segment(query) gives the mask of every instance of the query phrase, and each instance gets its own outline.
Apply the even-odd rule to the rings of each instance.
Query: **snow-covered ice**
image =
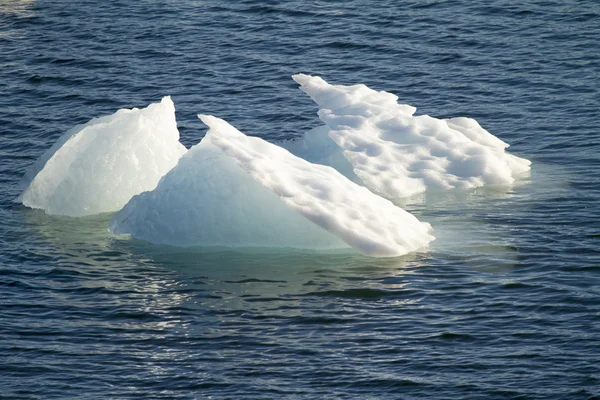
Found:
[[[353,183],[331,167],[309,163],[284,149],[259,138],[246,136],[223,120],[210,116],[200,116],[210,129],[205,138],[182,158],[177,166],[162,179],[155,190],[135,196],[111,221],[110,230],[116,233],[129,233],[134,237],[156,243],[186,246],[256,246],[310,248],[337,248],[350,246],[363,254],[371,256],[399,256],[426,246],[434,238],[429,234],[430,226],[388,201]]]
[[[327,126],[312,130],[297,144],[282,144],[293,152],[312,161],[333,166],[352,179],[349,166],[342,161],[332,145],[336,145],[345,157],[358,181],[377,193],[391,199],[407,197],[431,189],[472,188],[490,184],[511,184],[516,176],[530,170],[530,162],[505,152],[508,145],[482,128],[475,120],[467,118],[437,119],[426,115],[414,116],[416,108],[408,105],[398,104],[396,95],[382,91],[378,92],[363,85],[346,86],[329,84],[319,77],[298,74],[292,77],[300,86],[319,106],[319,117]]]
[[[17,200],[29,207],[42,209],[49,214],[73,216],[81,216],[120,210],[135,194],[155,188],[160,178],[172,168],[186,151],[185,147],[179,143],[179,135],[175,118],[175,109],[170,97],[164,97],[160,103],[152,104],[143,109],[122,109],[111,115],[93,119],[87,123],[70,129],[27,171],[21,182],[24,190]]]

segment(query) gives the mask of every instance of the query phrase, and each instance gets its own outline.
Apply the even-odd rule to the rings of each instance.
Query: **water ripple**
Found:
[[[600,224],[598,156],[600,12],[595,1],[468,2],[464,1],[303,2],[111,1],[105,3],[21,0],[0,3],[0,108],[0,310],[0,397],[26,399],[105,398],[330,398],[593,399],[600,395],[599,252]],[[401,102],[416,105],[419,113],[439,117],[470,116],[511,145],[511,152],[533,160],[532,175],[510,188],[489,188],[427,196],[401,205],[433,224],[437,238],[429,251],[397,259],[374,260],[345,253],[184,251],[113,238],[105,229],[110,214],[82,219],[57,218],[13,204],[22,172],[68,128],[121,107],[140,107],[172,94],[183,143],[190,147],[206,132],[195,116],[199,111],[223,117],[247,133],[270,140],[296,137],[318,124],[315,106],[288,77],[296,72],[313,73],[343,84],[361,83],[397,94]]]

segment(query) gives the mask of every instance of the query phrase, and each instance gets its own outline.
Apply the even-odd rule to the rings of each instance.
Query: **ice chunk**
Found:
[[[414,116],[415,107],[398,104],[397,97],[389,93],[375,91],[363,85],[346,86],[329,84],[319,77],[298,74],[292,77],[300,86],[320,107],[319,116],[328,128],[327,135],[341,150],[364,185],[387,198],[403,198],[431,189],[472,188],[488,184],[505,184],[513,182],[515,176],[530,170],[530,161],[506,153],[505,149],[508,145],[480,127],[476,121],[468,118],[438,119],[426,115]],[[326,164],[330,161],[325,157],[322,162]]]
[[[182,158],[177,166],[164,177],[154,191],[135,196],[111,221],[110,228],[114,233],[128,233],[137,238],[157,243],[186,246],[253,246],[311,248],[335,248],[351,246],[361,253],[372,256],[398,256],[425,246],[432,240],[428,224],[419,222],[417,218],[364,188],[351,182],[331,167],[313,164],[294,156],[284,149],[260,139],[246,136],[224,121],[210,116],[199,116],[210,128],[205,138]]]
[[[364,188],[353,183],[330,167],[310,163],[293,155],[284,149],[258,138],[247,137],[224,121],[210,116],[201,116],[202,120],[211,128],[211,141],[225,153],[231,157],[253,178],[278,195],[288,206],[316,224],[339,237],[354,248],[367,255],[378,256],[390,256],[404,254],[424,246],[434,238],[428,234],[429,225],[421,222],[414,216]]]
[[[88,215],[119,210],[136,194],[154,189],[162,176],[176,165],[177,161],[187,150],[179,142],[179,135],[176,124],[174,104],[169,97],[164,97],[160,103],[152,104],[144,109],[122,109],[111,115],[93,119],[85,124],[77,126],[66,132],[26,173],[21,182],[24,190],[17,200],[29,207],[43,209],[49,214],[76,216]]]
[[[211,144],[210,138],[205,137],[200,143],[192,147],[173,169],[162,178],[156,189],[133,197],[129,203],[111,219],[109,229],[114,233],[121,234],[125,233],[139,239],[154,243],[179,246],[284,247],[323,249],[348,247],[341,240],[311,223],[290,209],[271,191],[249,177],[233,160]]]

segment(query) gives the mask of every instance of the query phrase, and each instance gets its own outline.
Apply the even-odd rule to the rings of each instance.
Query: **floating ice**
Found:
[[[224,121],[211,116],[199,116],[210,128],[205,139],[188,151],[179,143],[173,104],[168,96],[144,109],[120,110],[113,115],[94,119],[69,131],[31,167],[22,180],[24,190],[18,200],[27,206],[44,209],[48,214],[79,216],[119,210],[112,218],[109,229],[115,233],[126,233],[145,241],[180,246],[281,247],[316,249],[352,248],[368,256],[399,256],[426,246],[434,238],[429,234],[430,226],[375,193],[391,198],[407,197],[429,189],[471,188],[489,184],[513,183],[515,175],[528,171],[530,162],[506,153],[508,145],[485,130],[474,120],[467,118],[437,119],[427,116],[414,116],[416,108],[397,103],[397,97],[389,93],[374,91],[363,85],[333,86],[317,77],[296,74],[294,78],[320,106],[319,116],[327,124],[307,132],[302,139],[282,144],[290,151],[260,139],[246,136]]]
[[[341,240],[311,223],[285,206],[275,194],[251,178],[228,157],[211,144],[210,138],[205,137],[200,143],[190,149],[173,169],[163,177],[156,189],[133,197],[129,203],[113,217],[108,228],[116,234],[128,233],[133,237],[153,243],[180,246],[279,247],[311,248],[320,249],[348,247]]]
[[[187,149],[180,143],[175,117],[175,109],[170,97],[164,97],[160,103],[152,104],[144,109],[122,109],[111,115],[93,119],[87,123],[70,129],[27,171],[21,183],[24,190],[17,200],[29,207],[43,209],[49,214],[76,216],[88,215],[119,210],[136,194],[155,188],[160,178],[174,166]]]
[[[508,184],[513,182],[515,176],[529,170],[530,161],[506,153],[505,148],[509,146],[485,130],[474,120],[469,118],[437,119],[426,115],[414,116],[416,108],[397,103],[397,96],[389,93],[375,91],[364,85],[345,86],[329,84],[319,77],[298,74],[292,77],[300,86],[320,107],[319,116],[326,126],[309,132],[299,147],[287,144],[290,149],[301,156],[313,157],[311,161],[334,166],[349,176],[348,166],[342,162],[331,144],[337,145],[351,166],[354,173],[365,186],[388,198],[407,197],[428,189],[474,188],[487,184]]]
[[[399,256],[425,246],[434,238],[428,234],[429,225],[419,221],[412,215],[366,189],[351,182],[331,167],[313,164],[261,139],[246,136],[224,121],[211,116],[199,116],[210,128],[205,138],[190,150],[160,182],[155,190],[135,196],[111,221],[110,228],[114,233],[129,233],[134,237],[156,243],[186,246],[256,246],[310,248],[335,248],[351,246],[361,253],[372,256]]]

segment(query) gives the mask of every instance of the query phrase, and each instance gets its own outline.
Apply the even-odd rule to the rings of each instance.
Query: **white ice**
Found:
[[[186,246],[255,246],[309,248],[313,249],[351,247],[368,256],[399,256],[426,246],[434,238],[429,234],[430,226],[390,202],[351,182],[331,167],[313,164],[259,138],[246,136],[224,121],[211,116],[199,116],[210,128],[205,138],[182,158],[177,166],[162,179],[155,190],[135,196],[111,221],[110,228],[114,233],[128,233],[137,238],[156,243]]]
[[[530,170],[530,162],[505,152],[508,145],[482,128],[475,120],[467,118],[437,119],[426,115],[414,116],[416,108],[398,103],[397,96],[383,91],[378,92],[363,85],[346,86],[329,84],[319,77],[298,74],[292,77],[300,86],[319,106],[319,117],[327,126],[312,130],[297,144],[283,144],[293,152],[314,162],[333,166],[347,176],[360,182],[372,190],[390,199],[407,197],[431,189],[473,188],[489,184],[511,184],[516,176]],[[337,146],[348,163],[343,162],[333,146]]]
[[[21,183],[24,190],[17,200],[29,207],[42,209],[49,214],[73,216],[81,216],[120,210],[135,194],[154,189],[162,176],[175,166],[180,157],[187,151],[179,142],[179,135],[175,118],[175,109],[170,97],[164,97],[160,103],[155,103],[143,109],[122,109],[111,115],[93,119],[85,124],[77,126],[66,132],[26,173]]]

